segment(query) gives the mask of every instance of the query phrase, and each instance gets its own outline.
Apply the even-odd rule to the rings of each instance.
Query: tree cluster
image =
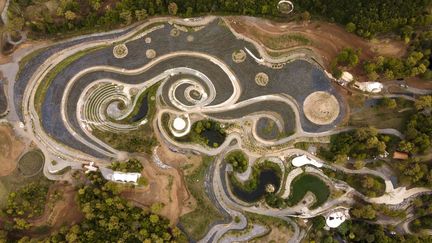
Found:
[[[432,116],[430,115],[430,111],[432,108],[432,96],[424,96],[415,101],[415,106],[418,112],[411,116],[406,125],[405,132],[405,139],[400,142],[398,149],[401,151],[411,153],[411,154],[422,153],[429,149],[431,145],[432,131]]]
[[[331,65],[332,73],[335,78],[339,78],[342,76],[342,72],[341,68],[348,67],[355,67],[359,62],[359,57],[361,53],[361,51],[359,50],[355,50],[351,48],[343,48],[332,62]]]
[[[370,158],[374,158],[385,153],[387,146],[391,139],[388,135],[382,135],[378,134],[377,130],[373,128],[367,127],[359,128],[353,131],[345,132],[334,135],[331,138],[330,149],[321,148],[319,152],[321,156],[328,160],[338,163],[342,163],[347,161],[348,156],[357,160],[362,160]]]
[[[141,1],[139,0],[118,0],[114,1],[102,0],[86,0],[82,1],[62,0],[55,11],[50,10],[43,2],[32,0],[11,0],[11,18],[17,30],[22,29],[26,25],[30,26],[33,34],[55,34],[70,31],[87,29],[91,30],[96,28],[103,29],[111,28],[120,24],[130,24],[135,21],[139,21],[143,20],[149,16],[160,15],[176,15],[186,17],[192,17],[200,14],[217,13],[269,16],[279,16],[280,14],[277,8],[278,0],[264,0],[256,1],[250,0],[244,1],[222,0],[178,0],[174,1],[158,0]]]
[[[235,151],[233,151],[228,154],[225,158],[225,160],[233,166],[235,172],[242,173],[246,171],[248,166],[248,159],[246,155],[241,151],[239,150]]]
[[[110,168],[115,171],[128,172],[135,172],[139,173],[143,170],[143,166],[141,162],[137,159],[129,159],[128,161],[122,162],[117,161],[111,163]]]
[[[393,57],[389,57],[379,56],[371,61],[366,61],[363,66],[363,68],[367,75],[370,80],[377,80],[378,78],[382,78],[390,80],[398,78],[411,77],[417,76],[423,74],[428,70],[429,64],[428,56],[425,56],[422,52],[412,51],[408,56],[403,59]]]
[[[168,220],[158,215],[152,213],[148,213],[139,208],[134,206],[129,202],[119,196],[119,190],[116,184],[111,182],[107,182],[99,173],[88,173],[89,183],[82,185],[78,191],[78,200],[81,210],[84,215],[84,219],[81,223],[68,227],[63,227],[60,231],[53,234],[47,239],[51,242],[145,242],[175,242],[183,237],[181,231],[177,228],[170,228]]]

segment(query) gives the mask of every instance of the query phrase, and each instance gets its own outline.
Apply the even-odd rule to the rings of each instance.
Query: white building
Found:
[[[309,164],[319,168],[323,166],[323,163],[317,161],[306,156],[307,155],[303,155],[295,158],[291,161],[292,165],[296,167],[300,167]]]
[[[111,180],[115,182],[130,183],[138,184],[137,183],[138,179],[142,176],[141,175],[140,173],[127,173],[116,171],[115,170],[111,176]]]
[[[352,74],[348,72],[344,71],[342,74],[341,78],[337,81],[340,85],[344,86],[348,84],[349,83],[354,80],[354,78]]]
[[[331,228],[336,228],[342,224],[347,218],[344,212],[340,210],[332,212],[328,216],[327,214],[326,221],[326,225]]]
[[[381,92],[383,88],[383,84],[378,82],[355,82],[354,87],[361,90],[365,92],[372,93],[377,93]]]

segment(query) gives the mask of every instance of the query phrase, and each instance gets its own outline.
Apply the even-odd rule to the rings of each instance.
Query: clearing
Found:
[[[15,135],[13,130],[11,126],[7,125],[0,125],[0,176],[5,176],[9,174],[16,168],[17,164],[17,160],[23,151],[25,147],[24,143],[18,139]]]

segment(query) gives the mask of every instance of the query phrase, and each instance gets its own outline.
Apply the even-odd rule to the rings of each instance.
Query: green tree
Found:
[[[178,7],[176,3],[174,2],[170,2],[168,5],[168,11],[170,15],[176,15],[178,10]]]
[[[355,32],[356,29],[356,25],[354,23],[350,22],[347,24],[346,24],[345,28],[348,32],[352,33]]]

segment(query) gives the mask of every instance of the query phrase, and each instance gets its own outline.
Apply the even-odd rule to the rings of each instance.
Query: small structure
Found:
[[[86,174],[90,172],[95,172],[99,169],[98,168],[97,166],[94,166],[94,162],[90,162],[90,164],[83,164],[83,168],[87,169],[86,170],[85,172]]]
[[[409,157],[408,153],[404,152],[395,151],[393,154],[393,159],[401,160],[405,160],[409,158]]]
[[[338,80],[337,81],[340,85],[345,86],[349,83],[354,80],[354,78],[352,74],[348,72],[344,71],[342,74],[341,78]]]
[[[115,182],[130,183],[138,184],[137,183],[138,179],[142,176],[141,175],[140,173],[126,173],[118,171],[114,171],[112,175],[111,176],[111,180]]]
[[[331,228],[336,228],[342,224],[347,218],[347,217],[344,211],[340,210],[336,210],[338,211],[331,212],[331,213],[327,215],[326,220],[326,225]]]
[[[306,155],[302,155],[295,158],[291,161],[292,165],[296,167],[300,167],[304,165],[310,164],[314,166],[319,168],[323,166],[323,164],[322,163],[317,161],[313,159],[308,158]]]
[[[185,129],[186,127],[186,122],[183,118],[179,117],[176,117],[173,122],[173,128],[178,131],[181,131]]]
[[[383,87],[384,87],[382,83],[376,82],[355,82],[354,87],[361,90],[365,92],[372,93],[378,93],[382,91]]]

